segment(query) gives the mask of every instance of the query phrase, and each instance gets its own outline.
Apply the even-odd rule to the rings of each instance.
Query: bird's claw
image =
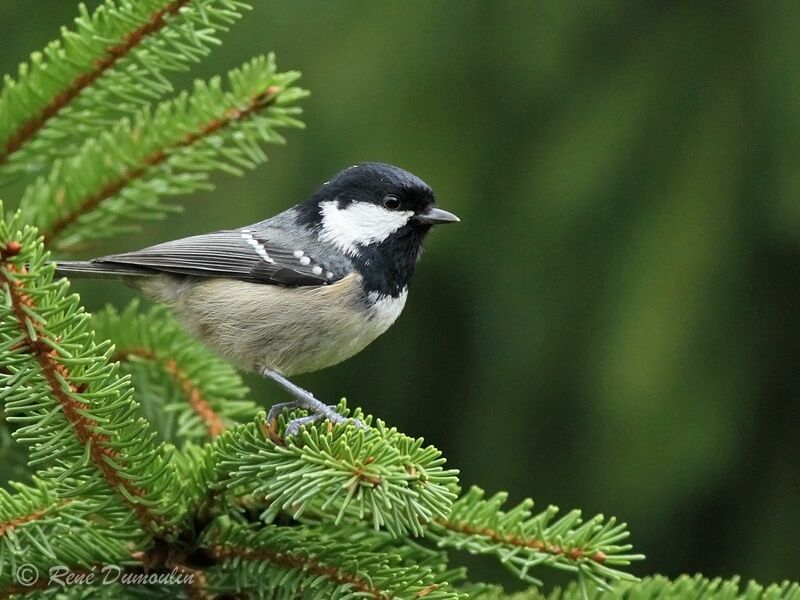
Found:
[[[267,416],[267,423],[272,423],[276,421],[280,413],[285,409],[293,409],[299,407],[296,401],[291,402],[279,403],[273,405],[269,410]]]
[[[338,413],[335,405],[326,405],[325,410],[315,411],[311,414],[303,417],[299,417],[289,421],[284,430],[284,437],[297,436],[303,427],[317,422],[324,419],[328,421],[332,426],[349,422],[356,428],[366,428],[366,425],[360,420],[343,416]],[[298,402],[289,402],[274,405],[268,413],[267,422],[272,423],[284,409],[307,408]]]
[[[324,418],[324,415],[320,414],[311,415],[294,419],[287,424],[284,431],[284,437],[290,437],[298,435],[303,427],[318,421]]]

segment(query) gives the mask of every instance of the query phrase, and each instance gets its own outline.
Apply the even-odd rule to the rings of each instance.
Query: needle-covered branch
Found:
[[[16,80],[6,76],[0,98],[0,183],[16,176],[41,170],[57,156],[68,156],[75,151],[78,143],[125,114],[130,114],[171,91],[173,87],[163,74],[183,70],[208,54],[231,24],[239,18],[248,5],[236,0],[107,0],[91,14],[82,5],[73,30],[62,29],[61,39],[50,43],[44,50],[33,54],[29,62],[20,65]]]
[[[213,354],[192,337],[161,307],[140,311],[138,302],[133,302],[121,313],[110,307],[92,316],[92,325],[99,338],[111,340],[116,346],[112,359],[122,361],[124,368],[131,371],[137,399],[149,420],[158,426],[162,437],[178,445],[188,440],[199,441],[215,438],[231,425],[252,421],[260,409],[255,403],[244,399],[248,392],[239,375],[230,365]]]
[[[94,508],[91,503],[79,498],[61,498],[57,492],[54,482],[34,479],[32,485],[11,483],[12,491],[0,490],[0,597],[6,597],[19,578],[17,569],[34,567],[41,572],[46,572],[53,564],[68,564],[80,568],[110,560],[127,561],[130,557],[129,540],[113,531],[101,527],[86,518],[87,513]]]
[[[53,281],[53,267],[34,228],[27,226],[20,229],[15,218],[0,225],[0,292],[3,296],[0,324],[0,398],[5,404],[6,418],[18,426],[13,436],[30,449],[31,464],[52,466],[43,476],[59,481],[62,497],[76,497],[93,490],[107,518],[136,528],[130,517],[134,515],[139,527],[168,532],[181,515],[175,500],[181,486],[167,460],[168,449],[159,447],[154,442],[154,434],[146,421],[136,417],[137,406],[133,399],[129,379],[119,374],[117,365],[110,363],[112,348],[109,342],[96,343],[77,295],[69,294],[66,280]]]
[[[34,480],[33,485],[28,486],[16,483],[9,484],[14,492],[4,489],[0,490],[0,582],[7,581],[10,574],[16,570],[19,557],[26,555],[31,548],[39,550],[39,554],[55,556],[55,552],[52,547],[52,532],[61,522],[60,518],[74,500],[63,500],[48,486],[40,480]]]
[[[123,120],[110,130],[87,141],[73,157],[57,161],[47,178],[40,178],[26,190],[21,203],[24,220],[39,226],[48,245],[66,249],[85,242],[130,231],[134,221],[161,217],[170,208],[161,203],[160,198],[210,188],[209,174],[217,169],[236,174],[267,159],[259,144],[285,142],[276,128],[302,126],[295,118],[300,108],[288,106],[304,95],[304,91],[290,85],[299,75],[293,72],[276,74],[273,57],[259,57],[228,74],[228,90],[223,89],[221,78],[196,83],[191,94],[185,93],[155,109],[142,111],[130,122]]]
[[[253,593],[258,597],[287,598],[303,597],[312,600],[327,600],[331,598],[372,598],[380,600],[422,598],[430,600],[453,600],[466,597],[457,592],[444,580],[438,580],[428,567],[407,563],[393,551],[385,553],[367,544],[347,541],[346,530],[340,532],[307,526],[285,527],[267,525],[259,528],[234,524],[222,517],[204,536],[201,543],[207,554],[220,564],[208,572],[209,587],[218,594]]]
[[[540,565],[576,572],[594,581],[597,585],[606,586],[611,582],[635,578],[615,567],[628,566],[631,561],[642,559],[642,555],[630,554],[631,545],[620,543],[629,536],[626,526],[600,516],[584,521],[579,511],[573,510],[556,519],[558,509],[552,506],[536,514],[532,513],[533,503],[529,498],[506,512],[503,508],[508,494],[500,492],[487,499],[481,489],[474,487],[456,501],[449,515],[432,522],[429,534],[437,540],[440,547],[463,549],[474,554],[487,554],[495,556],[508,568],[524,580],[539,583],[530,573],[531,569]]]
[[[407,534],[423,535],[425,525],[435,520],[447,518],[454,500],[457,471],[443,468],[445,461],[437,448],[423,445],[423,440],[410,438],[378,421],[374,427],[358,428],[351,426],[330,427],[326,424],[307,427],[300,436],[284,440],[271,430],[262,415],[255,423],[232,430],[219,438],[215,443],[220,472],[218,485],[237,495],[248,495],[264,501],[270,506],[262,517],[269,523],[281,509],[298,518],[326,515],[325,519],[334,523],[367,521],[376,529],[385,529],[395,536]],[[369,425],[373,420],[369,417],[365,418],[357,411],[355,416]],[[287,421],[281,416],[281,427]]]
[[[470,596],[471,600],[684,600],[688,599],[709,600],[800,600],[800,584],[785,581],[781,583],[765,586],[751,580],[745,583],[738,577],[730,579],[708,579],[700,575],[690,576],[685,575],[673,580],[660,576],[647,577],[637,582],[622,582],[610,589],[603,589],[575,583],[546,594],[536,587],[523,592],[508,594],[499,589],[489,589]]]

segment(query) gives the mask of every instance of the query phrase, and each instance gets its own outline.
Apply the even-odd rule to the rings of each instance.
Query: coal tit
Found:
[[[288,379],[290,375],[318,370],[352,357],[389,328],[403,310],[423,240],[432,226],[460,221],[455,215],[437,207],[432,189],[416,176],[400,168],[382,163],[361,163],[344,170],[302,202],[269,219],[239,229],[218,231],[162,243],[145,249],[83,261],[57,262],[58,275],[119,278],[151,299],[168,305],[191,333],[242,370],[255,371],[281,385],[295,400],[273,406],[269,415],[270,423],[283,408],[304,408],[311,414],[288,423],[286,435],[296,434],[303,425],[325,418],[337,424],[345,418]]]

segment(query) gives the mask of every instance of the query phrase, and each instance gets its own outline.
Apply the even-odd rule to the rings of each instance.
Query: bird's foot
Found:
[[[294,402],[282,403],[273,405],[270,410],[267,417],[267,423],[273,423],[284,409],[303,409],[311,411],[312,414],[302,417],[295,418],[288,422],[284,430],[284,437],[296,436],[304,426],[309,425],[322,420],[326,420],[334,425],[352,421],[356,427],[364,427],[363,423],[356,419],[352,419],[343,416],[338,413],[335,405],[326,405],[320,402],[318,406],[309,406],[300,401],[292,401]]]
[[[267,369],[262,369],[262,374],[266,377],[275,381],[295,397],[294,401],[286,403],[280,403],[272,406],[268,413],[267,422],[272,423],[284,409],[304,409],[312,413],[307,416],[293,419],[286,425],[284,433],[285,437],[297,435],[302,427],[324,419],[335,425],[350,421],[357,427],[366,427],[361,421],[343,416],[337,412],[335,405],[327,405],[318,400],[309,392],[293,383],[277,372]]]

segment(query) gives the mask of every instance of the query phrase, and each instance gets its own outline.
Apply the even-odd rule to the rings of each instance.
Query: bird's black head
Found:
[[[382,294],[398,295],[408,285],[421,250],[421,243],[433,225],[459,221],[455,215],[436,207],[435,197],[430,187],[418,177],[398,167],[382,163],[360,163],[342,171],[323,185],[306,201],[298,207],[302,221],[316,231],[320,241],[333,244],[350,257],[362,275],[369,290]]]

